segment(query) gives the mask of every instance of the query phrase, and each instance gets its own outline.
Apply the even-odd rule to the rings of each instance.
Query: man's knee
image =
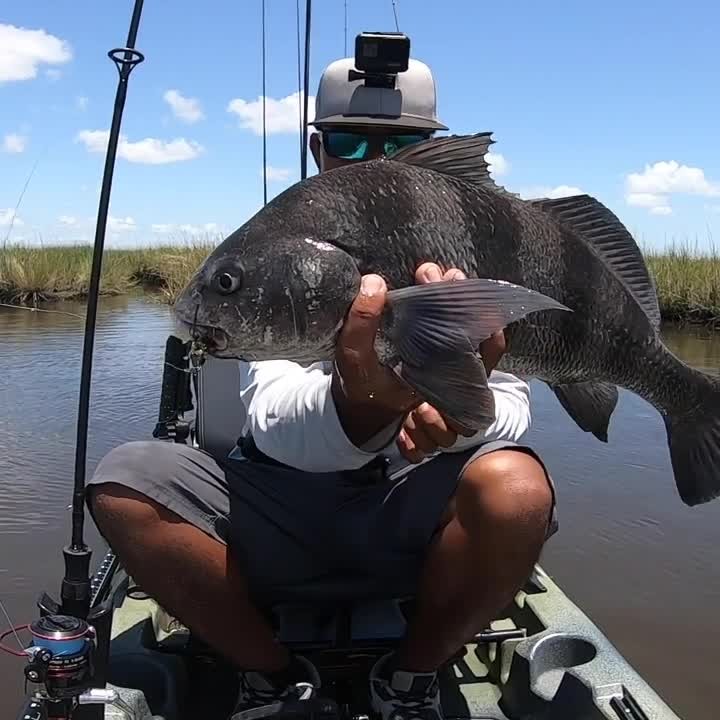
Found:
[[[477,527],[481,533],[483,524],[504,525],[547,530],[552,514],[554,499],[549,479],[543,466],[537,459],[527,452],[507,449],[499,450],[480,456],[467,466],[461,478],[456,498],[456,512],[478,522],[467,523]]]
[[[121,484],[112,482],[104,482],[99,484],[88,486],[87,497],[91,513],[100,531],[112,545],[118,537],[126,536],[130,533],[146,527],[160,520],[161,508],[146,496],[141,493]]]
[[[158,506],[146,496],[133,488],[141,478],[149,472],[150,464],[163,449],[158,441],[137,441],[123,444],[113,449],[104,456],[98,465],[87,489],[87,501],[94,520],[105,537],[110,541],[117,535],[158,520]]]

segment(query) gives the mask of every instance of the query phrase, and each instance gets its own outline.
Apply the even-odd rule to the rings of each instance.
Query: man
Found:
[[[248,411],[244,432],[253,438],[251,459],[215,458],[197,449],[171,443],[137,442],[114,449],[99,465],[89,487],[90,504],[97,524],[128,570],[149,594],[237,667],[241,677],[238,712],[292,696],[304,682],[321,685],[316,669],[305,658],[293,657],[276,640],[252,598],[275,597],[339,575],[355,577],[357,594],[383,592],[393,597],[416,595],[416,610],[399,650],[381,659],[370,673],[371,702],[384,719],[412,717],[441,720],[436,670],[501,611],[528,576],[554,523],[553,489],[548,475],[532,449],[515,444],[530,424],[529,387],[515,377],[493,370],[505,347],[502,332],[480,348],[496,402],[496,420],[486,431],[464,438],[432,406],[419,402],[394,373],[379,364],[373,344],[387,289],[381,277],[368,274],[341,330],[334,364],[304,367],[285,361],[240,364],[242,401]],[[320,80],[311,149],[320,172],[381,155],[445,128],[436,118],[434,80],[426,65],[414,60],[398,80],[399,93],[381,88],[363,88],[347,79],[351,58],[330,64]],[[459,270],[424,262],[415,275],[418,283],[463,277]],[[378,454],[389,456],[394,474],[380,482],[367,482]]]

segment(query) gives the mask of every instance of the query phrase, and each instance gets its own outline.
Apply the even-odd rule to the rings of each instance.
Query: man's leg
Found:
[[[386,719],[409,709],[423,709],[426,718],[441,717],[436,670],[478,632],[483,629],[505,608],[530,574],[545,541],[556,525],[552,482],[542,464],[530,449],[502,440],[465,453],[443,455],[411,471],[389,494],[378,517],[378,527],[396,517],[397,527],[386,543],[407,553],[405,566],[410,569],[402,581],[416,597],[416,609],[398,651],[381,659],[370,674],[374,708]],[[397,551],[392,550],[381,560],[384,575],[404,566],[398,562]]]
[[[299,585],[327,571],[327,564],[335,562],[328,537],[334,532],[331,523],[318,520],[332,517],[332,477],[304,474],[301,483],[295,471],[247,462],[220,464],[205,452],[179,444],[151,441],[128,443],[110,452],[100,463],[89,484],[88,501],[97,525],[127,570],[153,598],[241,671],[241,707],[253,707],[286,696],[297,681],[321,685],[315,669],[302,658],[291,658],[251,600],[257,591],[275,587]]]
[[[109,482],[93,486],[91,498],[92,509],[99,529],[122,561],[124,567],[148,594],[238,668],[251,668],[263,671],[278,671],[288,664],[288,652],[274,638],[270,627],[250,601],[245,580],[240,573],[228,547],[153,500],[125,486]]]
[[[428,554],[418,590],[416,612],[409,625],[406,640],[396,656],[396,666],[413,671],[433,671],[453,655],[476,633],[485,628],[511,600],[530,574],[546,540],[553,504],[553,495],[543,466],[529,454],[513,450],[498,450],[474,459],[464,470],[444,524],[434,541]]]

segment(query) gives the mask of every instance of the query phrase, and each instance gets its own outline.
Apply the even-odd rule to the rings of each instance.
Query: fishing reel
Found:
[[[76,716],[76,709],[80,706],[94,705],[113,706],[131,719],[136,716],[114,688],[98,688],[92,687],[96,669],[97,636],[93,627],[84,620],[69,615],[53,614],[44,616],[27,627],[32,637],[32,645],[23,651],[30,658],[24,670],[25,679],[36,687],[22,717],[31,720],[65,720]]]
[[[91,687],[94,671],[94,656],[96,649],[96,638],[94,629],[85,621],[68,615],[49,615],[36,620],[28,628],[32,636],[32,645],[24,651],[29,657],[29,661],[24,670],[26,680],[39,686],[34,694],[36,698],[52,702],[62,702],[76,698]]]

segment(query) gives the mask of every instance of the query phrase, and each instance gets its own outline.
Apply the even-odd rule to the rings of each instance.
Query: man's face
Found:
[[[358,162],[380,158],[391,154],[404,147],[418,142],[431,136],[429,131],[410,128],[370,126],[359,125],[355,126],[326,126],[320,131],[312,134],[310,140],[310,148],[318,168],[322,172]]]

